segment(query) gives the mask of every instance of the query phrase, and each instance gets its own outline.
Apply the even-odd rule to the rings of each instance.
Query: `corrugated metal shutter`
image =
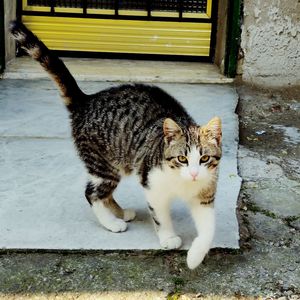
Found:
[[[127,53],[173,55],[195,56],[206,57],[210,55],[212,29],[211,12],[211,0],[192,1],[186,3],[182,0],[182,5],[180,13],[167,7],[161,10],[153,9],[156,0],[152,1],[152,11],[143,10],[133,2],[127,0],[127,4],[121,0],[117,10],[106,4],[102,2],[102,6],[109,8],[95,8],[97,1],[77,1],[56,1],[56,6],[60,2],[65,2],[60,6],[51,7],[49,1],[45,1],[43,5],[36,5],[44,1],[23,0],[22,15],[23,22],[52,49],[59,50],[116,53]],[[161,7],[164,3],[172,3],[171,0],[160,0]],[[131,4],[132,10],[126,8]],[[70,7],[72,2],[75,7]],[[85,2],[85,8],[81,3]],[[116,2],[112,1],[111,6]],[[201,1],[202,6],[198,7]],[[90,7],[86,6],[90,2]]]

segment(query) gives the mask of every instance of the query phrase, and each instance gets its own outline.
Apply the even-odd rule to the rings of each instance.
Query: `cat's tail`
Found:
[[[10,30],[12,34],[15,39],[24,50],[34,59],[39,62],[44,69],[52,78],[57,85],[60,91],[61,96],[63,99],[65,104],[71,112],[76,102],[82,101],[86,96],[80,89],[77,84],[74,78],[69,71],[61,59],[58,58],[53,52],[49,50],[43,42],[39,40],[37,36],[32,33],[24,24],[18,21],[12,21],[10,24]]]

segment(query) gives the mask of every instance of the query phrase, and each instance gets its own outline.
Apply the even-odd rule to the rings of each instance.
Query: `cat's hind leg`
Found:
[[[103,227],[113,232],[121,232],[126,230],[127,226],[126,221],[132,220],[135,216],[135,212],[132,210],[123,210],[117,203],[114,199],[112,195],[113,192],[119,183],[119,179],[107,179],[93,176],[91,181],[88,182],[86,189],[85,195],[91,206],[97,218]]]
[[[112,196],[111,197],[104,199],[103,202],[106,207],[109,208],[112,213],[118,218],[122,219],[127,222],[128,222],[134,219],[136,215],[135,211],[132,209],[122,209]]]

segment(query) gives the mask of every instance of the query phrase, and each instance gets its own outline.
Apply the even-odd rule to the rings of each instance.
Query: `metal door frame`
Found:
[[[0,1],[0,74],[4,71],[5,67],[5,38],[4,19],[4,1]]]
[[[233,77],[236,75],[236,71],[238,59],[238,51],[240,43],[242,18],[243,12],[242,14],[243,5],[242,0],[229,0],[228,3],[228,14],[227,23],[228,27],[226,41],[226,50],[224,60],[224,72],[226,76]],[[215,21],[211,24],[213,24],[211,41],[210,54],[208,59],[201,59],[205,61],[205,60],[212,61],[214,54],[216,39],[216,31],[217,5],[218,1],[214,1],[212,4],[216,6],[212,9],[213,14],[211,18]],[[0,57],[1,62],[1,68],[4,69],[4,29],[0,33],[0,38],[3,40]],[[17,17],[20,18],[22,13],[22,0],[18,0],[17,11]],[[161,55],[154,58],[157,59],[166,59],[170,60],[174,59],[178,60],[178,56],[174,57]],[[1,14],[0,22],[4,22],[3,1],[0,1],[0,7],[2,15]],[[142,55],[138,57],[135,54],[134,58],[140,58],[142,59],[149,58]],[[108,57],[116,57],[115,53],[111,55],[107,54]],[[126,18],[129,16],[120,16],[119,14],[118,18]],[[186,58],[182,60],[195,60],[188,57]],[[107,18],[110,16],[103,16],[102,14],[102,18]],[[149,14],[145,17],[149,19]],[[205,18],[201,20],[205,23]],[[130,18],[134,18],[134,16],[130,16]],[[72,56],[72,53],[68,53],[68,54]],[[60,14],[57,11],[56,14]],[[26,12],[29,14],[31,12]],[[129,57],[132,55],[128,55]]]
[[[87,2],[89,0],[80,0],[82,8],[64,7],[57,6],[55,0],[48,0],[50,4],[49,6],[34,6],[28,5],[28,0],[18,0],[19,13],[23,15],[55,16],[75,17],[84,18],[122,19],[138,20],[161,21],[168,21],[172,22],[177,21],[183,22],[212,23],[216,14],[213,13],[217,11],[216,3],[219,1],[215,0],[207,0],[207,8],[205,13],[189,13],[183,11],[184,7],[183,0],[179,0],[178,11],[179,12],[159,11],[152,10],[151,0],[146,0],[147,6],[146,4],[145,10],[139,10],[121,9],[118,0],[113,0],[113,8],[107,9],[99,9],[89,8]]]
[[[134,56],[134,58],[143,59],[172,60],[203,61],[212,62],[214,57],[216,37],[217,15],[217,6],[218,0],[207,0],[206,13],[188,13],[183,10],[183,0],[179,0],[178,8],[178,12],[160,12],[151,10],[151,0],[146,0],[148,10],[140,11],[123,10],[118,6],[119,0],[114,0],[114,10],[92,9],[87,6],[87,0],[81,0],[81,8],[71,8],[57,7],[54,0],[49,0],[49,7],[39,7],[27,5],[28,1],[26,0],[18,0],[18,15],[31,16],[38,16],[59,17],[103,19],[126,20],[139,20],[143,21],[193,23],[207,23],[211,24],[211,29],[209,45],[209,50],[205,56],[161,54],[143,54],[119,53],[97,52],[89,52],[54,50],[63,55],[85,57],[113,57],[130,58]]]

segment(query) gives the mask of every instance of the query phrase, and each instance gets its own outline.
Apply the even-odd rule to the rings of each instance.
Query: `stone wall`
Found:
[[[240,61],[240,69],[242,73],[242,77],[245,82],[260,85],[278,87],[283,86],[296,85],[300,85],[300,1],[296,0],[244,0],[244,17],[242,29],[241,46],[241,56],[243,57]]]

